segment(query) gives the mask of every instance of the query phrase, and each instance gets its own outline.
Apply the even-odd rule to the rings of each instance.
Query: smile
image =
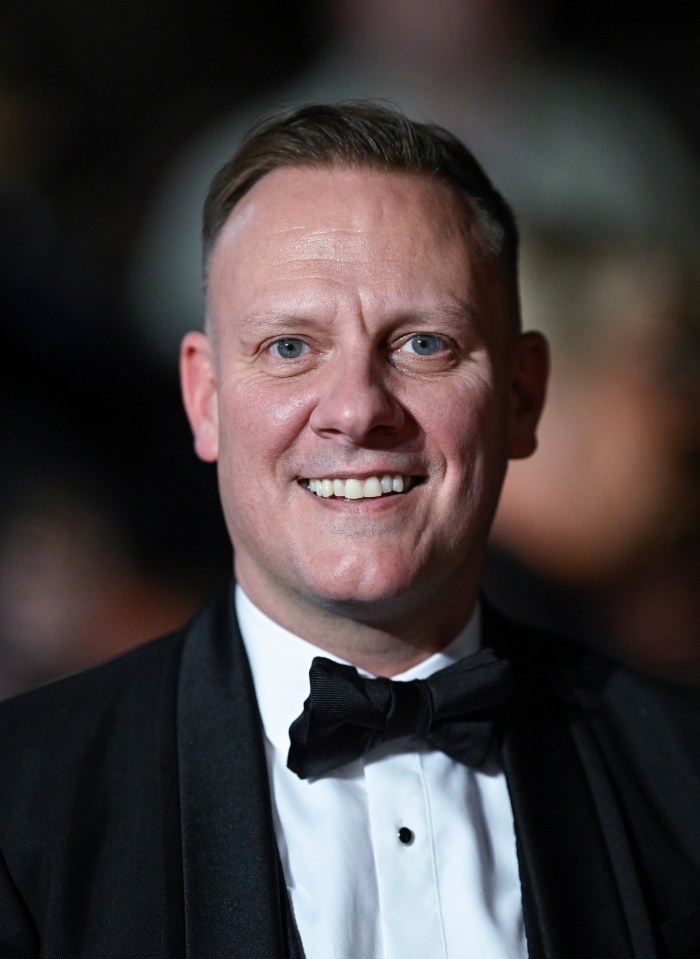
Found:
[[[377,498],[388,495],[407,492],[411,487],[412,477],[398,474],[385,474],[381,476],[371,476],[365,479],[353,478],[342,479],[334,478],[312,479],[305,481],[306,488],[317,496],[325,498],[343,498],[347,500],[356,500],[370,498]]]

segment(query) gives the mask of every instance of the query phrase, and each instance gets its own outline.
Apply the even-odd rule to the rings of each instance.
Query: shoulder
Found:
[[[700,831],[697,827],[697,810],[700,806],[700,689],[655,677],[557,636],[520,626],[490,608],[485,614],[485,638],[515,664],[520,703],[530,712],[539,710],[543,700],[558,704],[548,713],[567,726],[579,741],[582,733],[594,746],[624,802],[642,803],[670,834],[680,833],[679,848],[685,848],[700,864]]]
[[[515,622],[490,605],[484,604],[484,640],[513,662],[519,672],[547,678],[564,697],[596,712],[614,714],[621,719],[626,713],[633,721],[667,717],[669,721],[682,717],[700,722],[700,688],[668,680],[642,671],[631,665],[555,634]]]
[[[174,768],[175,739],[174,735],[178,663],[183,637],[181,632],[154,641],[113,661],[21,695],[0,704],[0,821],[0,836],[7,855],[16,843],[42,844],[46,850],[71,826],[76,810],[103,810],[132,793],[155,793],[160,761]]]
[[[64,744],[79,730],[98,722],[100,716],[115,710],[133,710],[137,713],[148,711],[155,689],[168,681],[176,667],[183,636],[183,630],[152,641],[115,659],[85,671],[53,682],[0,703],[0,749],[5,751],[13,745],[39,738]]]
[[[231,627],[227,619],[228,607],[226,591],[222,590],[179,630],[151,641],[110,661],[13,697],[0,703],[0,750],[6,753],[14,743],[34,740],[55,741],[65,748],[75,736],[79,738],[87,734],[108,716],[133,717],[134,721],[145,720],[175,694],[185,648],[194,641],[199,650],[213,639],[223,645],[229,642]]]
[[[538,697],[554,697],[562,703],[571,721],[584,721],[612,743],[639,768],[671,771],[672,767],[696,771],[700,790],[700,688],[681,684],[647,674],[626,664],[553,634],[519,625],[487,605],[484,611],[484,638],[514,664],[520,688],[525,687],[532,707],[536,709]]]
[[[14,697],[0,704],[0,765],[6,770],[11,763],[18,772],[40,759],[49,768],[55,763],[69,763],[95,744],[111,751],[120,748],[134,757],[146,749],[145,730],[174,724],[179,688],[185,680],[192,686],[192,674],[211,676],[223,671],[233,658],[240,673],[234,639],[237,631],[230,584],[226,584],[181,629],[152,641],[111,661]]]
[[[156,758],[173,754],[175,747],[177,706],[184,661],[188,656],[196,662],[207,655],[203,652],[213,639],[222,647],[231,642],[228,626],[221,627],[226,633],[219,639],[215,635],[225,603],[219,595],[180,630],[150,642],[111,661],[0,703],[0,806],[9,801],[13,806],[32,794],[40,804],[43,791],[55,787],[60,795],[65,784],[94,776],[134,778]]]

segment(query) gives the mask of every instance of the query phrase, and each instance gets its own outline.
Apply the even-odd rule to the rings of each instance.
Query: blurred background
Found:
[[[650,671],[688,682],[700,682],[700,402],[700,176],[700,5],[694,0],[656,0],[635,6],[634,17],[611,16],[609,2],[562,0],[259,0],[254,4],[216,2],[9,0],[0,9],[0,311],[3,369],[0,386],[0,698],[111,656],[181,623],[230,570],[230,555],[218,507],[213,469],[195,460],[178,393],[176,362],[180,335],[200,324],[199,213],[208,181],[259,113],[296,102],[366,96],[388,99],[419,119],[439,121],[464,138],[517,210],[523,234],[523,306],[526,324],[543,329],[552,341],[554,372],[539,454],[510,470],[487,565],[486,592],[508,612],[609,651]]]

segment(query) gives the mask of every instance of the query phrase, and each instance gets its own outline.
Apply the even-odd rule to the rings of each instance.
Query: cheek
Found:
[[[494,401],[494,392],[489,381],[478,381],[448,395],[436,398],[423,420],[427,436],[431,438],[444,457],[448,469],[452,466],[470,473],[477,460],[489,457],[494,450],[499,454],[505,443],[505,417]]]
[[[280,432],[295,435],[307,424],[315,403],[315,396],[310,390],[300,391],[293,389],[275,389],[258,398],[264,408],[267,421]]]
[[[249,469],[274,468],[280,457],[298,438],[305,428],[313,405],[309,395],[289,388],[283,390],[275,381],[261,384],[254,379],[241,379],[222,388],[220,399],[220,459],[224,460],[226,471],[231,474],[244,473]]]

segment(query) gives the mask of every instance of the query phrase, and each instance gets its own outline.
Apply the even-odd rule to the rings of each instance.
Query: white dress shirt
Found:
[[[306,959],[523,959],[527,956],[511,804],[502,770],[493,755],[480,770],[470,769],[408,736],[378,747],[361,759],[315,779],[301,780],[285,766],[289,745],[288,728],[301,711],[309,690],[309,669],[314,655],[342,661],[283,629],[254,606],[240,587],[236,589],[236,609],[251,668],[264,729],[276,835],[286,883]],[[476,650],[480,644],[479,612],[450,646],[394,678],[402,681],[423,678]]]

